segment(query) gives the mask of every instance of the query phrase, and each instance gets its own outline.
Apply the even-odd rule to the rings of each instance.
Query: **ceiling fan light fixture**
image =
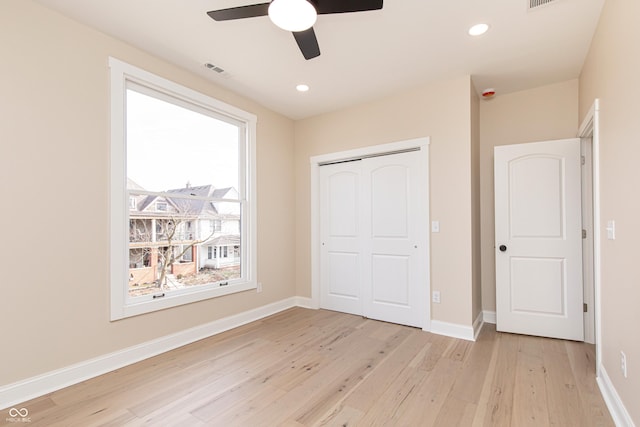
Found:
[[[273,0],[268,7],[268,15],[272,22],[277,26],[287,31],[297,32],[306,30],[310,28],[314,25],[317,18],[317,13],[313,5],[308,0]]]

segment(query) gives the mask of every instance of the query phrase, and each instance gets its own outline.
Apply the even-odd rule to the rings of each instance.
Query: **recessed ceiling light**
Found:
[[[468,34],[472,36],[478,36],[483,34],[487,32],[489,28],[489,24],[480,23],[482,24],[477,24],[473,26],[468,30]]]
[[[299,84],[296,86],[296,90],[300,92],[307,92],[309,90],[309,86],[305,84]]]

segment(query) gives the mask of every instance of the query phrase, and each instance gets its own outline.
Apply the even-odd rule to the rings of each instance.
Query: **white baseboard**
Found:
[[[468,326],[435,320],[431,320],[431,328],[430,332],[437,334],[470,341],[475,341],[475,332],[473,326]]]
[[[311,309],[317,309],[317,307],[315,307],[311,298],[296,296],[297,297],[293,297],[295,302],[295,306]]]
[[[596,379],[602,395],[616,426],[623,427],[636,427],[631,417],[611,381],[602,364],[599,369],[599,375]]]
[[[484,323],[496,324],[497,322],[496,312],[494,311],[490,311],[486,310],[484,311],[483,312],[483,319]]]
[[[7,408],[23,402],[117,369],[214,335],[266,317],[295,306],[307,307],[311,300],[303,297],[292,297],[254,309],[169,335],[65,367],[14,383],[0,386],[0,409]]]
[[[472,326],[474,335],[473,336],[473,341],[476,341],[479,334],[484,324],[484,318],[483,313],[481,310],[476,318]]]

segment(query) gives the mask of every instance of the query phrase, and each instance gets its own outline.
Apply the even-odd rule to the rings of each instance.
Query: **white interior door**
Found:
[[[321,307],[365,316],[370,318],[419,327],[423,327],[428,303],[427,214],[427,186],[421,182],[424,171],[420,166],[419,152],[409,152],[323,166],[320,170],[321,302]]]
[[[428,300],[424,278],[426,262],[423,256],[425,254],[426,214],[422,209],[422,202],[426,196],[420,194],[420,189],[426,187],[420,184],[419,171],[419,156],[414,152],[378,157],[364,160],[362,165],[363,187],[362,195],[363,211],[362,223],[364,232],[363,282],[366,286],[363,291],[365,315],[371,318],[414,326],[423,326],[421,316],[424,312],[424,306]]]
[[[362,224],[360,223],[361,209],[360,195],[361,191],[360,161],[327,165],[320,168],[320,208],[321,254],[320,260],[321,278],[320,307],[342,312],[361,315],[363,311],[362,304]]]
[[[494,159],[496,255],[496,287],[497,329],[501,331],[583,341],[583,315],[581,199],[581,176],[580,139],[571,139],[494,147]]]

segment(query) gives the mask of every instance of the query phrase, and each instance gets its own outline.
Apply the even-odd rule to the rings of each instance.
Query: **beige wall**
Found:
[[[640,28],[637,23],[640,12],[640,3],[636,0],[606,0],[602,15],[580,78],[580,118],[584,117],[596,97],[600,99],[600,139],[601,239],[601,296],[602,362],[607,373],[636,425],[640,425],[640,336],[638,329],[640,322],[640,276],[638,268],[640,233],[638,222],[640,215],[640,202],[638,187],[640,180],[640,94],[638,79],[640,75]],[[607,240],[605,227],[608,220],[616,220],[616,240]],[[620,351],[624,351],[627,357],[628,378],[622,377],[620,367]]]
[[[293,128],[292,121],[218,87],[181,69],[65,18],[27,0],[2,0],[0,6],[0,160],[2,207],[0,217],[3,227],[0,327],[1,345],[0,386],[163,336],[292,296],[295,292],[292,258],[287,257],[295,243],[291,225],[294,221]],[[108,219],[109,76],[106,60],[111,55],[258,115],[258,278],[264,285],[264,293],[246,292],[109,323]],[[69,275],[69,265],[73,265],[75,272]]]
[[[471,182],[472,232],[472,320],[474,320],[482,313],[482,290],[481,261],[482,257],[481,250],[482,246],[481,241],[481,217],[480,168],[480,100],[474,85],[472,83],[470,94],[471,118]]]
[[[377,101],[333,113],[295,122],[296,229],[296,281],[297,295],[311,297],[310,246],[310,157],[350,149],[426,136],[431,136],[430,155],[430,219],[440,221],[441,233],[431,234],[431,290],[440,290],[442,303],[432,305],[432,319],[471,326],[472,320],[472,247],[471,230],[472,226],[471,191],[471,148],[470,77],[465,77],[421,86]]]
[[[482,267],[482,305],[484,310],[495,311],[495,296],[494,203],[493,178],[493,150],[495,146],[576,137],[578,129],[578,80],[572,80],[564,82],[506,95],[498,95],[493,99],[481,101],[480,106],[481,131],[480,168]]]

